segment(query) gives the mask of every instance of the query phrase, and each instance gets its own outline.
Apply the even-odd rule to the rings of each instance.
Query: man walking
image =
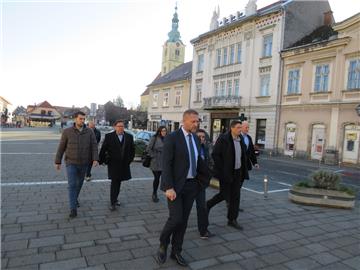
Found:
[[[91,121],[88,123],[88,127],[93,130],[94,133],[96,138],[97,143],[98,145],[101,139],[101,133],[98,129],[97,130],[93,121]],[[91,175],[92,163],[89,163],[87,170],[85,179],[86,181],[90,181],[91,179]]]
[[[100,151],[100,164],[106,163],[108,167],[108,178],[111,179],[110,198],[110,205],[109,209],[112,211],[116,210],[116,205],[119,206],[120,204],[118,201],[118,196],[120,192],[121,182],[131,179],[130,165],[134,158],[135,154],[135,149],[133,140],[133,136],[129,134],[124,131],[125,125],[123,120],[117,120],[114,124],[114,131],[109,133],[105,135],[105,138]]]
[[[206,205],[206,190],[207,186],[202,186],[196,198],[197,218],[198,229],[200,234],[200,239],[207,239],[210,237],[214,236],[208,229],[209,222],[208,219],[208,215]],[[195,133],[199,139],[200,143],[200,151],[199,156],[204,160],[206,165],[209,169],[213,168],[212,163],[211,152],[212,154],[211,144],[206,142],[206,135],[205,130],[200,129]]]
[[[241,135],[241,122],[236,120],[231,122],[231,127],[230,131],[223,134],[217,140],[212,154],[214,161],[214,171],[215,175],[219,180],[220,188],[220,192],[207,202],[208,213],[211,208],[220,202],[226,200],[228,207],[228,211],[227,215],[228,221],[228,225],[240,230],[244,229],[237,221],[240,199],[240,192],[244,179],[248,179],[246,148]]]
[[[73,127],[66,128],[63,132],[61,138],[57,151],[55,159],[55,165],[57,170],[60,170],[63,155],[65,152],[66,173],[67,171],[69,196],[70,210],[69,218],[73,218],[77,216],[77,207],[79,207],[78,199],[83,183],[88,165],[91,161],[93,166],[98,166],[98,150],[95,135],[93,131],[84,125],[85,119],[85,113],[78,111],[74,116],[75,121]]]
[[[248,170],[252,170],[253,165],[256,169],[259,169],[259,165],[257,161],[257,157],[256,157],[254,145],[251,136],[248,134],[249,130],[249,124],[247,121],[243,121],[241,125],[241,134],[244,140],[244,142],[246,146],[246,151],[248,159],[248,164],[247,162],[248,168]]]
[[[197,129],[199,121],[199,116],[197,111],[189,109],[183,113],[183,126],[178,130],[165,137],[163,151],[163,162],[161,182],[161,189],[164,191],[167,198],[169,213],[169,217],[160,235],[160,245],[157,255],[157,260],[159,264],[163,264],[166,260],[167,256],[167,248],[171,240],[172,245],[171,258],[175,260],[181,266],[187,266],[185,259],[181,256],[182,246],[188,220],[194,200],[200,189],[200,185],[196,177],[204,163],[199,160],[199,142],[194,133]]]

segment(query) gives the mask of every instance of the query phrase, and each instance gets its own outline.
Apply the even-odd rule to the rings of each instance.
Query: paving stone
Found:
[[[110,263],[106,264],[106,269],[109,270],[115,270],[122,269],[131,270],[150,269],[158,268],[158,264],[157,263],[153,257],[147,256],[149,257],[145,257],[137,259],[121,261],[114,263]]]
[[[142,247],[147,247],[148,245],[148,243],[144,240],[135,240],[133,241],[129,241],[113,243],[108,244],[108,247],[110,251],[114,251],[127,250]]]
[[[230,254],[218,257],[218,259],[222,262],[230,262],[240,260],[242,259],[241,255],[240,255],[237,253],[233,253],[231,254]]]
[[[121,228],[113,230],[109,230],[111,237],[118,237],[130,235],[145,233],[147,233],[147,230],[142,226],[133,226],[135,227],[127,228]]]
[[[72,243],[86,241],[93,240],[104,239],[109,238],[109,235],[107,231],[94,231],[90,232],[78,233],[73,234],[65,235],[66,243]]]
[[[238,261],[238,263],[242,268],[240,269],[251,270],[258,269],[262,268],[266,266],[266,263],[257,257],[252,257],[254,258],[250,258]]]
[[[223,245],[228,248],[232,251],[235,252],[239,252],[253,250],[256,246],[248,241],[244,239],[242,240],[237,240],[229,242]]]
[[[28,244],[28,240],[16,240],[14,241],[6,241],[2,242],[1,249],[2,247],[2,251],[6,251],[19,250],[27,248]]]
[[[282,252],[283,254],[290,259],[297,259],[302,257],[306,257],[311,255],[314,253],[311,250],[304,247],[297,247],[292,249],[284,250]]]
[[[321,266],[320,264],[313,260],[308,258],[301,258],[303,259],[299,259],[295,260],[285,263],[286,266],[292,270],[309,270],[314,269]]]
[[[106,245],[98,245],[94,246],[86,247],[81,248],[81,252],[82,256],[87,256],[100,254],[107,253],[109,251]]]
[[[78,269],[81,270],[106,270],[105,265],[96,265],[98,266],[94,266]]]
[[[85,259],[86,258],[80,257],[82,258],[77,258],[49,263],[40,264],[40,270],[53,270],[58,269],[65,270],[69,270],[82,268],[87,266]]]
[[[82,241],[84,242],[79,242],[68,244],[66,244],[62,245],[62,248],[65,249],[82,248],[81,247],[93,246],[95,245],[94,241]]]
[[[59,260],[65,260],[67,259],[81,257],[80,250],[80,249],[76,248],[78,249],[72,249],[57,251],[56,254],[56,259]]]
[[[262,247],[276,244],[282,242],[283,240],[279,237],[275,235],[264,235],[266,236],[261,236],[247,239],[249,240],[249,241],[258,247]]]
[[[304,247],[307,248],[317,253],[324,252],[324,251],[328,251],[330,249],[322,245],[317,243],[312,243],[314,244],[309,244]]]
[[[189,265],[190,268],[195,270],[200,269],[206,269],[211,266],[219,264],[219,260],[218,262],[215,258],[211,258],[209,259],[201,260],[193,262],[192,261]]]
[[[282,232],[276,233],[276,235],[285,240],[289,241],[301,239],[304,237],[303,235],[293,231],[284,231]]]
[[[53,261],[55,260],[55,254],[53,253],[44,253],[40,254],[36,254],[25,256],[10,258],[8,265],[8,267],[13,267],[30,265],[35,264],[43,263]]]
[[[351,258],[350,258],[346,260],[345,259],[342,263],[346,265],[355,269],[358,269],[360,264],[360,256],[355,257]]]
[[[284,255],[283,254],[279,252],[274,252],[276,253],[271,253],[264,255],[260,256],[259,258],[265,262],[269,265],[279,264],[283,263],[290,260],[289,259],[289,258]]]
[[[249,258],[254,257],[259,255],[252,251],[244,251],[246,252],[241,252],[240,255],[241,256],[245,258]]]
[[[355,269],[344,264],[337,262],[336,263],[330,264],[317,268],[315,269],[318,270],[353,270]]]
[[[156,256],[157,250],[158,249],[153,246],[146,246],[148,247],[143,247],[139,248],[131,249],[131,252],[134,257],[134,258],[138,258],[146,256]]]
[[[100,264],[105,264],[113,262],[115,262],[123,260],[128,260],[132,258],[130,251],[119,251],[117,252],[111,252],[103,254],[95,255],[91,255],[86,257],[86,259],[88,263],[89,266]]]
[[[30,249],[28,248],[26,249],[11,251],[6,252],[6,257],[9,258],[13,257],[24,256],[38,253],[38,249],[36,248],[32,248]]]
[[[47,215],[37,215],[33,216],[23,216],[18,218],[17,221],[19,223],[28,223],[40,221],[46,221],[47,219]]]
[[[24,233],[6,234],[4,238],[4,241],[8,241],[21,240],[25,239],[36,238],[37,236],[37,232],[24,232]]]
[[[347,259],[353,256],[353,255],[340,249],[333,249],[335,250],[331,250],[330,253],[337,257],[341,259]]]
[[[60,244],[63,244],[64,242],[64,237],[62,236],[50,236],[52,237],[47,237],[31,239],[30,242],[29,247],[31,248],[48,246]]]
[[[34,264],[32,265],[28,265],[21,267],[7,268],[5,269],[12,270],[38,270],[39,268],[38,264]]]
[[[191,256],[193,258],[196,260],[200,260],[208,258],[213,257],[219,256],[231,253],[229,250],[221,245],[214,245],[210,246],[207,246],[199,248],[197,248],[187,249],[187,251]]]
[[[43,230],[38,232],[39,236],[40,237],[44,237],[55,236],[69,234],[75,233],[74,232],[73,228],[64,228],[66,229],[61,229],[47,230]]]

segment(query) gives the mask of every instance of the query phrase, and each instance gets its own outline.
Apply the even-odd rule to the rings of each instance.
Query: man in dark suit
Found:
[[[197,129],[199,121],[199,116],[196,111],[191,109],[184,112],[183,117],[183,126],[178,130],[166,136],[164,141],[163,154],[163,163],[161,182],[161,190],[165,191],[167,199],[169,212],[169,217],[160,235],[160,246],[157,255],[157,260],[159,264],[163,264],[166,260],[167,256],[167,248],[171,240],[172,245],[171,258],[175,260],[180,266],[187,266],[185,259],[181,256],[182,246],[188,220],[194,200],[200,189],[200,185],[196,178],[199,168],[199,164],[203,164],[199,156],[199,142],[195,133]]]
[[[105,135],[105,138],[100,151],[100,164],[104,163],[108,165],[108,178],[111,179],[110,200],[110,205],[109,209],[113,212],[116,208],[116,205],[120,205],[118,202],[118,197],[120,190],[121,182],[131,179],[130,164],[133,160],[135,155],[135,149],[133,140],[133,136],[123,131],[125,127],[123,120],[117,120],[114,124],[114,132],[109,133]]]
[[[214,160],[214,174],[219,180],[220,188],[220,192],[207,202],[208,213],[212,207],[224,200],[226,200],[228,207],[228,211],[227,215],[228,221],[228,225],[240,230],[244,229],[237,221],[240,199],[240,192],[244,179],[248,179],[246,148],[241,133],[241,122],[236,120],[231,122],[231,127],[230,131],[223,134],[216,141],[212,155]]]

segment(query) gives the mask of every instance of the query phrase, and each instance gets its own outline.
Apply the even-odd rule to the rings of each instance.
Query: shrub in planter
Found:
[[[331,190],[338,190],[341,179],[340,175],[327,171],[319,170],[312,174],[311,178],[313,185],[314,188],[326,189]]]

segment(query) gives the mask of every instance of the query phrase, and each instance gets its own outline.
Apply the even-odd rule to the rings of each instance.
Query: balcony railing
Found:
[[[202,99],[204,100],[203,108],[206,109],[224,109],[239,108],[241,104],[241,97],[237,96],[215,96],[211,97]]]

